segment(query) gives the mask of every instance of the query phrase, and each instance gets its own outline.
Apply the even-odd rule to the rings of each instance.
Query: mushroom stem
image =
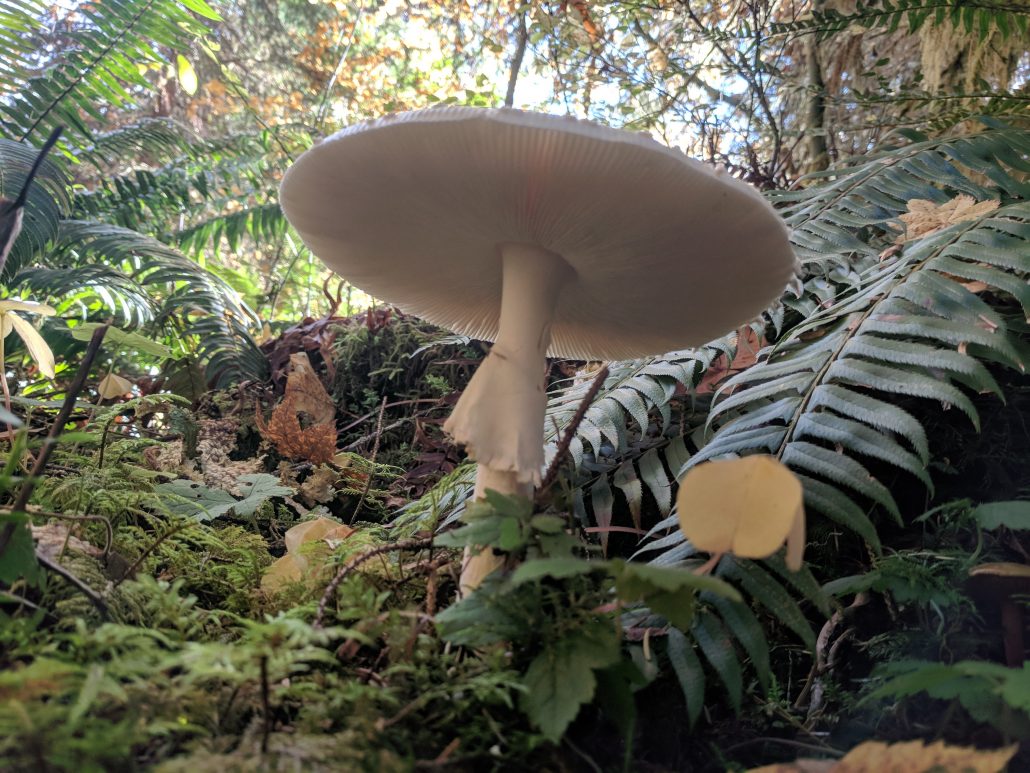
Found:
[[[1018,668],[1024,661],[1023,616],[1021,605],[1010,596],[1003,600],[1001,606],[1001,614],[1004,637],[1004,644],[1006,663],[1009,667]]]
[[[543,430],[546,401],[545,388],[546,354],[550,341],[551,322],[561,287],[573,274],[571,267],[557,254],[529,244],[505,244],[500,246],[502,262],[502,294],[498,336],[490,352],[469,383],[443,428],[457,443],[465,445],[468,453],[478,464],[475,498],[481,498],[488,488],[506,494],[531,495],[534,486],[539,484],[543,462]],[[501,560],[488,550],[474,556],[466,555],[460,584],[463,593],[478,586],[482,579],[500,566]]]

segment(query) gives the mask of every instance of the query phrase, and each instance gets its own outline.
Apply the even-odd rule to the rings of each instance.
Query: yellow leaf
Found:
[[[55,363],[53,353],[42,337],[30,323],[13,313],[4,314],[5,324],[8,320],[14,329],[22,339],[30,356],[36,362],[41,373],[49,379],[55,379]]]
[[[131,391],[133,385],[129,380],[114,374],[109,374],[98,383],[98,391],[102,399],[112,399],[120,397]]]
[[[56,314],[56,310],[52,307],[48,305],[31,301],[26,301],[10,299],[0,300],[0,316],[11,311],[22,311],[39,314],[46,316],[52,316]]]
[[[700,550],[715,554],[730,552],[743,558],[762,558],[774,554],[786,541],[788,566],[795,571],[800,569],[805,541],[805,530],[802,486],[796,476],[771,456],[755,455],[739,459],[708,462],[691,469],[680,483],[677,502],[680,527],[686,537]]]
[[[298,524],[287,531],[284,537],[287,553],[266,570],[260,584],[265,591],[274,592],[301,580],[317,580],[319,574],[329,556],[338,543],[353,533],[353,529],[328,518],[321,517]],[[304,546],[322,542],[326,549],[319,550]]]
[[[923,740],[890,744],[870,741],[855,747],[843,758],[837,761],[799,759],[795,763],[772,765],[750,769],[748,773],[921,773],[955,771],[966,773],[998,773],[1003,770],[1018,750],[1018,744],[994,750],[984,750],[968,747],[950,746],[938,741],[925,746]]]
[[[181,54],[176,57],[178,79],[181,87],[188,95],[192,96],[196,93],[198,86],[198,79],[192,64]]]
[[[286,554],[275,562],[264,571],[261,582],[262,589],[268,592],[274,592],[302,579],[302,569],[296,562],[294,556]]]

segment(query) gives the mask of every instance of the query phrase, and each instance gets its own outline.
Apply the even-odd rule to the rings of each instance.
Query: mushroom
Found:
[[[540,481],[543,462],[546,356],[596,360],[636,358],[705,343],[756,316],[779,298],[797,268],[784,223],[758,192],[720,170],[696,161],[647,137],[572,118],[501,109],[445,107],[393,115],[342,130],[303,154],[285,175],[279,194],[283,210],[312,252],[356,286],[402,310],[472,338],[495,342],[443,427],[478,464],[475,497],[488,490],[529,496]],[[483,553],[463,569],[462,586],[467,590],[500,564],[492,554]]]
[[[1024,662],[1024,625],[1022,603],[1016,596],[1030,597],[1030,566],[1011,562],[983,563],[970,570],[968,582],[970,593],[983,604],[1000,607],[1006,663],[1009,667],[1018,667]]]

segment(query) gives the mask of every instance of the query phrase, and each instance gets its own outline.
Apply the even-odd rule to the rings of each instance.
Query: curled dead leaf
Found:
[[[314,424],[334,424],[336,412],[334,403],[311,364],[307,353],[293,353],[290,358],[290,372],[287,379],[284,396],[293,399],[294,409],[298,412],[306,413]]]

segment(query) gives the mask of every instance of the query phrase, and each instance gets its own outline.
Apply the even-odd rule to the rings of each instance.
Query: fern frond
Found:
[[[946,189],[982,200],[1002,196],[1024,199],[1030,196],[1030,184],[1025,180],[1030,154],[1030,133],[983,118],[984,130],[971,135],[930,139],[914,131],[898,130],[895,140],[904,140],[906,144],[891,146],[850,162],[848,166],[811,178],[814,182],[828,177],[829,181],[799,191],[777,194],[776,199],[787,204],[784,211],[799,256],[810,272],[835,268],[864,271],[878,252],[867,235],[860,234],[859,229],[870,227],[882,231],[907,208],[908,201],[920,198],[942,203],[952,196]],[[968,178],[969,171],[985,175],[997,188],[989,188]]]
[[[1004,297],[1007,287],[1022,305],[1026,300],[1026,278],[1030,271],[1030,202],[1014,202],[967,222],[929,234],[906,245],[901,253],[881,264],[866,277],[866,283],[792,330],[774,347],[767,348],[754,366],[728,380],[708,420],[717,430],[709,442],[685,464],[680,473],[705,460],[730,454],[772,453],[802,476],[808,506],[851,529],[875,547],[878,542],[864,503],[873,503],[897,519],[901,516],[888,488],[874,478],[868,466],[872,460],[906,472],[933,488],[926,467],[930,451],[921,422],[893,402],[892,395],[928,399],[963,411],[976,426],[979,418],[966,390],[1001,394],[997,382],[985,366],[984,360],[1020,369],[1024,366],[1003,318],[987,300],[964,283],[963,274],[977,274],[993,294]],[[676,525],[672,516],[653,529],[652,537]]]
[[[59,163],[54,161],[52,156],[48,156],[41,166],[26,199],[21,232],[10,253],[0,278],[10,277],[27,261],[40,252],[56,237],[61,218],[69,211],[71,204],[67,179]],[[0,138],[0,197],[14,199],[21,192],[30,170],[38,155],[38,149],[27,144]]]
[[[106,123],[102,109],[128,109],[137,104],[137,92],[154,88],[137,65],[167,62],[162,50],[185,50],[190,42],[207,30],[197,14],[213,21],[220,17],[202,0],[106,0],[77,8],[79,21],[63,23],[61,57],[37,75],[36,47],[30,52],[21,45],[0,38],[0,45],[15,52],[4,78],[11,96],[0,103],[2,133],[8,138],[22,140],[47,135],[57,124],[64,124],[69,135],[89,138],[92,134],[88,122]],[[17,0],[5,6],[5,37],[8,30],[32,30],[39,41],[45,10],[32,0]]]
[[[894,32],[904,25],[909,33],[916,33],[924,24],[937,25],[947,24],[962,29],[968,34],[977,33],[982,42],[993,29],[997,29],[1005,38],[1013,34],[1026,35],[1030,18],[1030,11],[1023,4],[996,2],[989,0],[969,0],[959,3],[936,0],[873,0],[857,3],[854,10],[845,12],[830,8],[815,11],[807,18],[796,21],[773,23],[772,34],[816,34],[820,39],[833,36],[854,25],[867,29],[885,29],[889,32]]]
[[[248,332],[256,327],[256,318],[228,284],[175,249],[153,238],[125,228],[97,222],[65,220],[61,222],[59,235],[47,269],[30,269],[15,277],[15,282],[24,281],[64,299],[81,298],[81,294],[92,290],[106,307],[106,312],[134,325],[151,319],[162,326],[176,320],[176,327],[197,338],[198,354],[208,361],[209,374],[220,385],[247,378],[261,378],[268,364]]]

